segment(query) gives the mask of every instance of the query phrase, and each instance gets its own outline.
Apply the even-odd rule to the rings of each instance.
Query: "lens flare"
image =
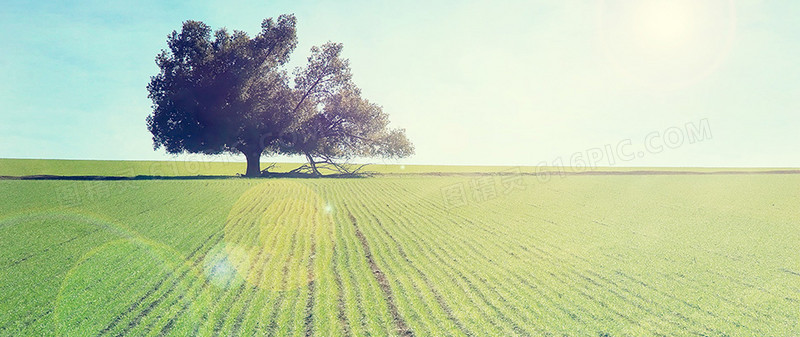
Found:
[[[140,300],[144,299],[152,304],[157,295],[148,296],[148,289],[158,289],[164,280],[175,274],[185,262],[180,254],[165,245],[141,237],[129,236],[128,237],[110,241],[91,250],[82,256],[66,274],[61,284],[54,304],[53,317],[57,334],[64,336],[81,335],[89,332],[97,334],[107,330],[125,327],[109,325],[109,322],[118,322],[119,318],[134,319],[145,307]],[[198,279],[201,273],[187,273],[181,281],[171,284],[170,292],[174,298],[187,293],[187,280],[193,277]]]
[[[319,195],[306,185],[297,182],[285,181],[271,181],[254,186],[243,194],[232,208],[227,219],[225,227],[224,250],[219,252],[225,255],[219,259],[230,265],[238,277],[246,280],[248,284],[264,289],[275,291],[285,291],[304,286],[313,279],[314,273],[308,272],[313,260],[330,254],[320,254],[319,250],[331,245],[334,229],[330,214],[333,209],[331,205],[325,203]]]

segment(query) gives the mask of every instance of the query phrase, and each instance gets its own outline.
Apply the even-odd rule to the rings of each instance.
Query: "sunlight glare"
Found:
[[[634,86],[660,90],[670,90],[684,87],[698,81],[712,73],[723,61],[732,43],[735,25],[735,6],[730,0],[691,1],[687,0],[643,0],[639,1],[623,0],[604,0],[599,2],[598,20],[598,35],[601,49],[619,77]]]
[[[686,1],[646,1],[641,3],[637,9],[638,15],[635,16],[638,37],[643,47],[664,50],[679,48],[690,40],[692,36],[698,34],[695,30],[699,28],[696,16],[696,5]]]

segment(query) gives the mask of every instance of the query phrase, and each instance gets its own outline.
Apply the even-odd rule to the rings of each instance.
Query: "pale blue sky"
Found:
[[[303,63],[310,47],[331,40],[343,43],[357,82],[367,98],[382,105],[396,127],[405,127],[418,152],[402,163],[441,164],[534,165],[562,160],[568,164],[571,154],[631,139],[631,151],[643,149],[646,135],[707,120],[713,138],[656,152],[644,151],[642,157],[612,164],[630,166],[742,166],[799,167],[800,135],[800,2],[788,1],[451,1],[445,2],[411,1],[380,2],[372,1],[188,1],[181,4],[165,4],[161,1],[11,1],[4,1],[0,17],[0,158],[139,159],[171,159],[162,151],[154,151],[144,120],[151,110],[145,87],[151,75],[158,73],[153,58],[166,44],[166,36],[186,19],[202,20],[216,29],[222,26],[256,33],[263,18],[294,12],[298,18],[299,45],[293,56],[293,66]]]

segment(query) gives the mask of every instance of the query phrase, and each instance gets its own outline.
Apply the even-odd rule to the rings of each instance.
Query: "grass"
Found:
[[[796,252],[800,237],[800,174],[653,175],[553,175],[547,180],[531,175],[388,175],[365,179],[248,179],[97,181],[0,181],[0,335],[286,335],[355,336],[378,335],[530,335],[623,336],[628,335],[791,336],[800,334],[800,257]],[[41,174],[110,175],[129,164],[133,169],[171,163],[119,162],[25,162],[1,160],[0,175]],[[490,172],[508,168],[442,168],[405,166],[404,171]],[[196,174],[232,174],[244,164],[218,164]],[[194,175],[178,169],[174,175]]]

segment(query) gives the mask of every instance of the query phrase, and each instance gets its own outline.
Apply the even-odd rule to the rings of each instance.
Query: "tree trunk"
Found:
[[[243,151],[247,161],[247,168],[245,176],[250,177],[256,177],[260,176],[261,172],[260,167],[260,158],[263,151]]]
[[[310,154],[306,153],[307,160],[308,160],[314,174],[319,177],[321,174],[318,170],[316,166],[316,162],[314,161],[312,156]]]

